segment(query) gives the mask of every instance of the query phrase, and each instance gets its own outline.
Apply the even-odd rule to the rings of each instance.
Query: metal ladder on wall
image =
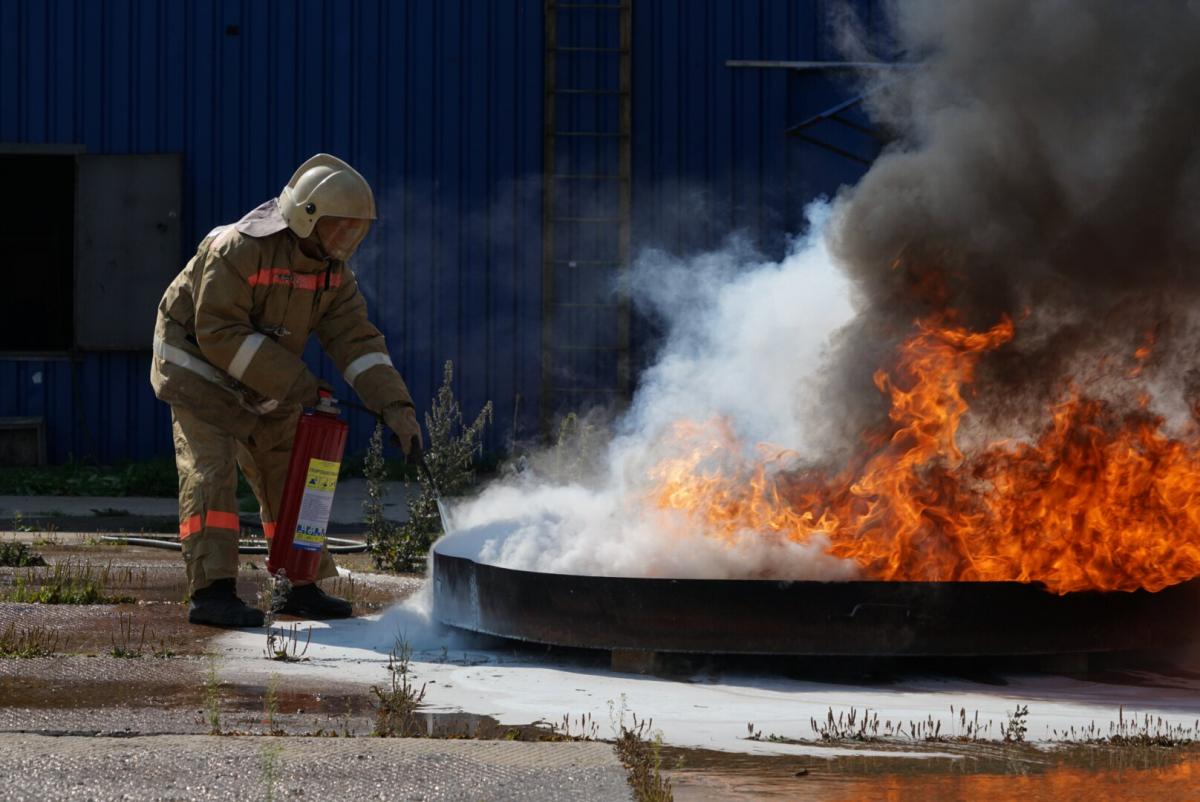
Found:
[[[631,203],[631,44],[632,0],[614,0],[608,3],[545,0],[544,118],[541,424],[547,435],[559,415],[596,406],[624,405],[631,389],[630,328],[631,311],[627,283],[630,255]]]

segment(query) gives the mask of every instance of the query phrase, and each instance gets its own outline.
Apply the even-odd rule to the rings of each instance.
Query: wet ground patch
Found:
[[[879,745],[864,746],[862,755],[834,755],[760,756],[698,750],[663,749],[663,761],[679,802],[775,799],[848,800],[871,799],[900,800],[1010,798],[1030,800],[1097,799],[1155,800],[1193,799],[1200,780],[1200,751],[1193,747],[1178,749],[1081,746],[1042,748],[1026,745],[981,744]]]

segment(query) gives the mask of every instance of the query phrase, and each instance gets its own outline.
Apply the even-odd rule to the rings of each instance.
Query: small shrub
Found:
[[[34,525],[26,523],[23,514],[19,511],[15,511],[12,519],[13,530],[17,532],[28,533],[36,532],[36,528]]]
[[[45,566],[45,561],[41,555],[36,553],[25,543],[12,541],[0,542],[0,567],[22,567]]]
[[[1001,733],[1004,741],[1008,743],[1024,743],[1027,732],[1028,705],[1017,705],[1014,711],[1008,714],[1007,724],[1001,724]]]
[[[368,546],[376,568],[395,572],[411,570],[423,560],[433,542],[444,532],[437,504],[438,491],[446,497],[462,496],[472,488],[475,478],[475,460],[482,456],[482,434],[492,419],[492,404],[488,401],[471,424],[467,425],[459,405],[453,394],[453,362],[447,361],[444,366],[443,382],[425,419],[428,440],[424,457],[436,484],[436,491],[422,475],[420,495],[408,503],[408,521],[398,526],[385,520],[383,513],[384,481],[387,469],[382,457],[383,425],[379,424],[372,436],[364,468],[368,481],[368,499],[364,504]]]
[[[549,469],[551,477],[558,482],[583,482],[595,475],[597,459],[609,437],[609,432],[590,419],[580,417],[572,411],[562,419],[551,456]]]
[[[618,757],[627,770],[629,783],[638,802],[672,802],[674,798],[671,780],[662,774],[662,750],[663,742],[661,733],[654,733],[652,737],[648,737],[652,731],[652,720],[646,719],[639,720],[636,715],[632,716],[632,726],[626,726],[622,714],[619,733],[615,745]]]
[[[396,564],[401,546],[396,543],[399,527],[385,518],[384,505],[388,475],[383,453],[385,426],[380,419],[372,433],[364,460],[363,473],[367,480],[367,498],[363,503],[364,521],[367,543],[376,567]]]
[[[371,690],[377,699],[376,719],[374,735],[382,737],[412,737],[424,734],[416,715],[426,693],[425,683],[417,688],[411,677],[410,665],[411,649],[407,643],[397,643],[390,653],[388,667],[390,678],[388,688],[372,686]]]

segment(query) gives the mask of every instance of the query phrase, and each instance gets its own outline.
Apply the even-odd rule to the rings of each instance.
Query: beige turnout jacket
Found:
[[[300,356],[314,331],[326,352],[366,405],[376,412],[395,402],[412,402],[408,390],[390,360],[382,333],[368,321],[366,305],[352,271],[343,262],[315,260],[305,255],[271,199],[232,225],[216,228],[205,237],[194,256],[167,289],[159,305],[150,380],[159,399],[187,406],[193,413],[244,440],[263,418],[290,418],[296,411],[298,400],[287,396],[308,371]]]

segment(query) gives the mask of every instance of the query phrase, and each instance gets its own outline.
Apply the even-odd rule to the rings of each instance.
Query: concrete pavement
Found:
[[[419,739],[171,735],[124,737],[50,736],[0,733],[0,799],[20,802],[51,799],[108,801],[340,799],[347,800],[530,800],[601,800],[608,802],[633,799],[625,773],[611,745],[597,742],[554,743]]]

